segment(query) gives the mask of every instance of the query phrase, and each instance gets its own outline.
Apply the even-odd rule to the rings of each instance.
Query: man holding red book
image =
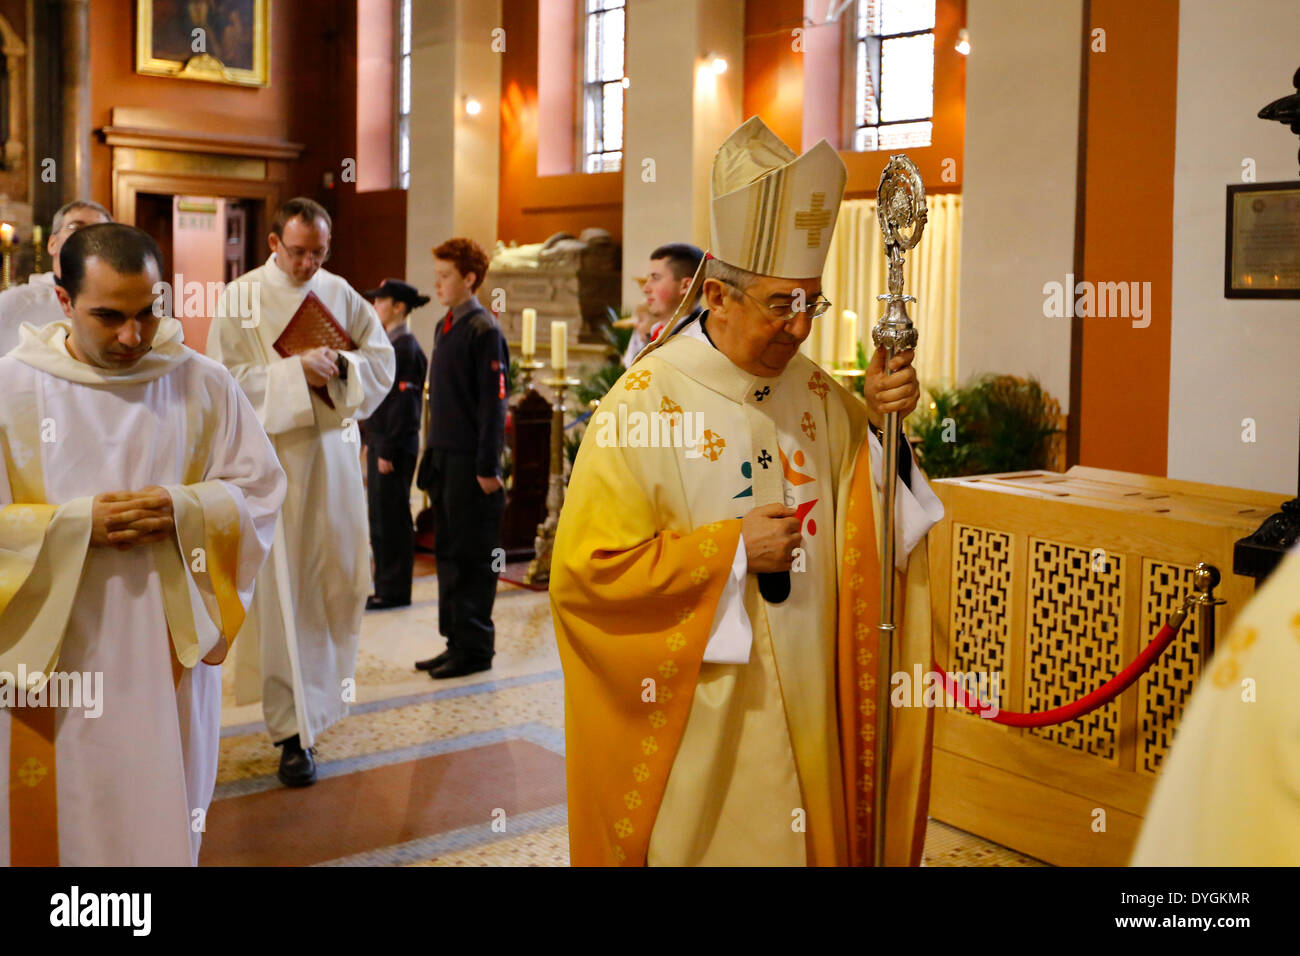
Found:
[[[345,715],[355,696],[355,667],[364,605],[370,588],[367,518],[360,462],[358,420],[368,417],[386,397],[395,379],[395,353],[373,307],[342,278],[321,268],[328,255],[332,222],[325,209],[309,198],[292,199],[277,211],[268,240],[272,254],[265,264],[232,282],[225,291],[209,334],[207,353],[230,369],[260,417],[290,482],[270,557],[259,576],[252,607],[241,634],[236,670],[239,704],[261,698],[269,735],[282,750],[278,777],[287,786],[307,786],[316,778],[312,747],[322,731]]]

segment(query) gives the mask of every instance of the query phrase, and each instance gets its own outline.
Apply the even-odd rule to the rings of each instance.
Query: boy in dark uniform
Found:
[[[366,600],[367,611],[410,606],[414,552],[413,528],[410,507],[410,490],[419,448],[419,430],[421,414],[421,391],[427,368],[426,356],[406,323],[410,312],[430,301],[409,283],[386,278],[379,288],[364,294],[372,300],[396,354],[396,378],[388,395],[370,418],[360,423],[363,441],[367,448],[367,485],[370,537],[374,563],[374,593]]]
[[[493,557],[498,544],[505,496],[500,465],[507,403],[506,381],[509,363],[507,343],[494,317],[482,307],[474,294],[484,279],[489,260],[483,249],[470,239],[454,238],[435,248],[435,294],[447,313],[437,321],[428,382],[429,401],[425,450],[417,483],[432,496],[439,595],[439,631],[448,639],[446,652],[415,664],[436,679],[457,677],[491,668],[495,634],[492,619],[499,569]]]

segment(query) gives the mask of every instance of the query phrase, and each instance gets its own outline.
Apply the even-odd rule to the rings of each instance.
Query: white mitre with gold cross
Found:
[[[755,115],[733,131],[719,149],[714,160],[711,184],[711,256],[724,262],[760,275],[792,279],[821,277],[848,174],[836,150],[824,139],[799,157]]]
[[[711,183],[711,247],[665,332],[642,349],[639,358],[661,345],[686,324],[678,321],[691,311],[702,287],[707,258],[713,258],[739,268],[765,276],[792,279],[820,278],[846,184],[847,170],[835,149],[824,139],[799,157],[755,115],[731,133],[715,155]]]

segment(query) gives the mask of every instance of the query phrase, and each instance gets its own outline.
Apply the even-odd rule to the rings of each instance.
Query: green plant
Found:
[[[611,307],[606,307],[609,321],[602,329],[607,341],[620,357],[626,352],[633,330],[631,326],[623,328],[616,327],[614,323],[627,318],[632,314],[629,310],[616,311]]]
[[[964,386],[930,391],[930,406],[909,420],[909,427],[916,439],[915,450],[925,472],[933,478],[1042,469],[1048,465],[1051,438],[1058,430],[1055,419],[1057,405],[1036,380],[1023,381],[1007,376],[985,375]]]
[[[613,358],[605,365],[592,374],[582,383],[575,387],[575,391],[580,407],[579,413],[585,412],[589,408],[592,401],[598,401],[603,398],[625,370],[617,358]]]

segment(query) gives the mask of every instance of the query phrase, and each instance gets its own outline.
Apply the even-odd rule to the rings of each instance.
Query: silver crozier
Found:
[[[880,621],[878,628],[876,685],[873,838],[873,861],[876,866],[884,866],[891,721],[890,690],[895,658],[896,611],[895,574],[895,504],[900,435],[900,413],[892,411],[885,416],[882,436],[883,450],[881,514],[883,519],[880,600]],[[891,156],[881,176],[877,197],[878,221],[883,234],[888,265],[888,293],[876,298],[886,303],[884,312],[872,332],[873,345],[884,350],[886,373],[894,355],[916,348],[918,334],[906,311],[906,303],[916,301],[914,297],[903,294],[903,253],[913,248],[921,238],[927,217],[924,187],[916,167],[906,155]]]

